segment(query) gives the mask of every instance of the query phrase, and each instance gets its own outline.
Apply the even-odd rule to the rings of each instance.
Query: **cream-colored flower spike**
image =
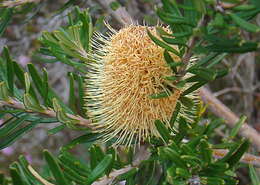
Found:
[[[164,49],[156,45],[149,37],[147,33],[147,28],[153,35],[157,35],[154,27],[130,25],[117,31],[110,28],[112,34],[107,38],[101,34],[97,34],[92,42],[93,46],[96,51],[91,57],[92,62],[89,64],[89,69],[86,82],[86,102],[87,114],[93,121],[92,125],[98,133],[104,133],[104,142],[113,138],[117,138],[115,145],[123,144],[130,145],[133,140],[138,144],[146,139],[148,139],[152,136],[160,136],[155,126],[154,121],[158,119],[162,121],[169,127],[169,120],[182,91],[176,89],[169,97],[160,99],[150,99],[150,95],[162,92],[165,88],[163,84],[166,82],[163,77],[173,75],[171,69],[167,66],[163,55]],[[175,61],[181,61],[177,55],[171,55]]]

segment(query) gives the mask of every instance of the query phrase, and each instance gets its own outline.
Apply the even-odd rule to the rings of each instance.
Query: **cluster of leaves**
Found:
[[[162,22],[170,26],[172,34],[168,33],[161,28],[157,28],[157,32],[160,36],[160,40],[148,32],[151,39],[158,45],[165,49],[164,57],[167,63],[172,69],[174,76],[169,76],[165,78],[175,84],[176,88],[182,87],[186,84],[192,84],[186,91],[182,93],[182,96],[188,95],[207,83],[223,76],[227,74],[229,70],[226,68],[219,68],[219,65],[224,57],[228,55],[228,53],[243,53],[258,50],[258,45],[257,41],[248,41],[243,38],[241,29],[246,31],[255,33],[260,31],[260,27],[252,23],[248,22],[256,16],[260,11],[259,3],[254,1],[250,4],[245,4],[237,6],[230,10],[224,11],[217,11],[211,8],[218,6],[217,1],[208,2],[201,0],[184,0],[182,5],[174,0],[162,0],[163,7],[157,9],[157,14]],[[204,56],[194,60],[198,60],[192,65],[188,65],[186,60],[187,54],[195,54],[199,56]],[[169,96],[168,92],[163,92],[152,96],[152,98],[160,98]],[[185,61],[179,62],[173,60],[169,53],[173,53]],[[187,72],[194,75],[185,79],[180,77],[184,76]],[[171,45],[178,45],[179,50],[174,49]],[[189,47],[193,47],[191,52]],[[236,4],[240,2],[232,2]]]
[[[83,88],[84,74],[81,74],[73,72],[68,73],[70,85],[69,105],[64,104],[60,98],[48,84],[48,73],[44,68],[41,74],[33,64],[28,64],[26,72],[16,61],[14,61],[11,57],[7,48],[4,48],[3,55],[0,59],[0,100],[10,104],[14,104],[22,105],[14,109],[7,106],[0,110],[0,118],[4,117],[7,113],[12,116],[1,125],[0,144],[1,149],[7,147],[33,128],[40,123],[54,123],[58,121],[63,123],[49,132],[53,134],[63,129],[67,126],[74,129],[79,129],[81,128],[74,126],[79,122],[68,115],[76,115],[78,114],[85,118],[85,112],[83,109],[84,99],[83,101],[84,92]],[[76,69],[80,68],[82,70],[84,65],[81,63],[73,61],[70,56],[77,52],[78,50],[72,47],[79,47],[78,41],[89,43],[89,38],[84,35],[82,31],[85,27],[90,28],[88,16],[85,11],[81,12],[76,8],[75,10],[78,26],[75,25],[70,27],[65,31],[55,32],[55,37],[48,33],[43,34],[42,42],[47,45],[43,48],[39,51],[49,55],[50,50],[46,49],[52,49],[53,53],[52,56],[57,58],[50,59],[54,62],[60,61],[72,66]],[[49,118],[44,115],[50,110],[56,112],[56,118]],[[69,54],[65,55],[62,49],[63,45],[65,49]],[[76,44],[66,48],[66,44],[70,45],[73,41]],[[81,38],[78,38],[79,34],[81,33]],[[46,40],[47,36],[50,40]],[[57,39],[61,37],[61,41]],[[84,47],[88,47],[87,43]],[[77,41],[72,39],[78,39]],[[79,92],[76,95],[75,92]]]
[[[191,108],[193,104],[186,96],[205,84],[226,74],[229,70],[216,67],[228,53],[255,51],[258,46],[256,42],[246,41],[241,37],[241,29],[251,32],[259,32],[258,26],[248,22],[260,12],[259,2],[251,0],[251,4],[239,5],[228,11],[218,12],[211,8],[216,2],[200,0],[184,0],[183,4],[177,3],[173,0],[162,0],[163,7],[156,10],[160,19],[171,28],[173,34],[166,33],[163,29],[156,28],[161,40],[148,32],[151,39],[158,45],[165,49],[164,56],[167,63],[176,75],[164,77],[175,84],[177,89],[188,83],[192,84],[187,90],[183,92],[171,119],[172,129],[167,129],[161,121],[157,120],[155,124],[162,138],[154,138],[149,141],[151,156],[130,170],[114,179],[114,183],[125,180],[127,184],[194,184],[198,182],[202,184],[236,184],[235,173],[240,159],[250,146],[247,140],[231,141],[237,133],[243,122],[244,118],[240,120],[235,128],[231,131],[230,136],[223,144],[212,144],[209,139],[215,128],[221,124],[220,120],[215,119],[205,126],[198,123],[203,119],[199,112],[194,123],[178,115],[182,105]],[[92,20],[87,11],[81,11],[77,7],[68,16],[68,26],[50,33],[45,31],[40,39],[43,46],[35,56],[40,61],[47,63],[61,62],[74,68],[77,72],[72,72],[68,74],[70,85],[69,105],[64,104],[48,83],[48,75],[45,69],[40,74],[33,64],[28,64],[27,71],[21,68],[10,56],[7,48],[4,49],[3,56],[0,60],[0,103],[5,102],[11,104],[15,101],[24,108],[12,108],[5,106],[0,112],[0,118],[12,115],[0,128],[0,150],[8,146],[39,124],[52,124],[58,121],[62,124],[48,132],[54,134],[67,127],[74,129],[84,129],[77,126],[78,120],[73,119],[70,115],[79,115],[86,118],[83,108],[83,87],[84,75],[87,71],[83,62],[89,62],[88,54],[92,49],[89,43],[93,31]],[[42,152],[47,163],[46,170],[42,175],[45,179],[54,184],[91,184],[102,176],[107,175],[112,171],[132,164],[134,153],[132,147],[123,154],[108,146],[104,150],[92,143],[98,139],[99,135],[84,130],[85,134],[75,139],[61,149],[59,157],[55,157],[47,151]],[[10,167],[11,179],[0,174],[0,184],[7,184],[11,182],[18,185],[42,184],[41,180],[30,167],[28,162],[22,155],[17,162],[13,163]],[[80,160],[70,154],[68,150],[79,144],[88,144],[90,160]],[[202,56],[194,65],[188,66],[185,61],[177,62],[172,59],[170,53],[174,53],[184,60],[186,55],[191,52]],[[0,36],[9,22],[13,9],[6,9],[0,12]],[[227,149],[230,151],[221,159],[214,159],[213,149]],[[251,166],[250,171],[254,184],[260,184],[255,172]],[[56,114],[56,118],[51,118],[44,116],[48,110],[53,110]],[[163,98],[169,94],[164,92],[160,94],[152,95],[151,98]],[[190,51],[189,42],[195,40],[194,50]],[[188,72],[194,76],[184,79],[183,77]],[[174,49],[171,45],[179,45],[179,50]],[[68,1],[65,8],[73,1]],[[188,139],[187,143],[182,141]]]
[[[245,119],[242,117],[230,134],[229,138],[225,138],[230,141],[222,144],[215,144],[209,143],[208,138],[214,133],[214,129],[221,125],[222,120],[212,120],[206,125],[200,125],[196,122],[192,123],[187,121],[181,117],[178,131],[175,135],[171,135],[172,131],[167,129],[161,121],[157,120],[155,123],[161,135],[161,139],[153,138],[151,142],[151,156],[147,159],[141,162],[140,166],[133,166],[132,169],[116,177],[113,181],[114,184],[124,180],[128,184],[190,184],[198,182],[206,185],[231,184],[237,184],[236,174],[233,172],[238,166],[238,162],[249,146],[249,142],[243,139],[235,142],[231,141],[237,134]],[[44,179],[53,184],[78,184],[87,185],[92,183],[102,176],[107,175],[114,170],[120,169],[133,164],[134,153],[132,148],[119,152],[108,145],[103,149],[92,143],[99,137],[98,134],[86,133],[63,146],[57,158],[46,150],[42,153],[47,164],[44,169],[43,173],[37,175],[28,162],[23,156],[20,156],[18,161],[10,164],[10,171],[11,179],[0,174],[0,180],[1,184],[6,185],[11,182],[15,185],[33,185],[42,184]],[[80,159],[70,154],[69,150],[79,144],[88,145],[90,160]],[[229,151],[222,159],[215,159],[213,156],[213,149],[229,149]],[[255,184],[259,183],[256,173],[251,167],[251,176],[254,177]],[[181,142],[185,138],[191,139],[185,143]],[[178,113],[176,110],[173,115]],[[174,124],[177,128],[176,122]]]

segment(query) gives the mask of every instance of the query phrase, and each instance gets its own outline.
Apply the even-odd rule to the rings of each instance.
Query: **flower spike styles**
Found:
[[[178,100],[181,94],[182,90],[178,89],[174,89],[168,97],[159,99],[151,99],[149,95],[161,93],[166,90],[165,85],[166,81],[164,77],[174,75],[172,71],[167,65],[164,59],[164,49],[154,43],[147,34],[147,28],[153,35],[157,35],[155,27],[149,27],[143,26],[131,25],[116,31],[109,26],[111,32],[107,38],[97,32],[92,42],[94,53],[89,55],[92,62],[88,62],[89,69],[86,79],[86,102],[87,114],[93,122],[92,124],[96,132],[103,133],[103,141],[107,141],[113,138],[116,138],[114,145],[126,144],[128,146],[132,143],[139,144],[143,141],[159,134],[154,123],[155,120],[162,120],[166,125],[166,127],[170,127],[169,121]],[[171,54],[174,61],[181,61],[178,56]],[[177,46],[171,46],[178,50]],[[163,28],[167,31],[169,29]]]

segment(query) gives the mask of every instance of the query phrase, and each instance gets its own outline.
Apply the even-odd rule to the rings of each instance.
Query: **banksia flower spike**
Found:
[[[168,97],[159,99],[151,99],[149,95],[161,93],[166,90],[165,85],[166,81],[164,77],[173,75],[172,71],[167,65],[164,59],[164,49],[156,45],[150,38],[147,33],[147,28],[153,35],[157,35],[155,27],[151,27],[131,25],[118,31],[109,27],[111,32],[109,38],[97,33],[92,42],[95,54],[91,54],[90,58],[93,62],[88,63],[89,69],[86,80],[86,102],[87,114],[93,121],[93,126],[97,132],[104,134],[104,142],[116,137],[115,145],[123,144],[130,145],[133,141],[138,144],[143,141],[159,134],[154,123],[155,120],[162,120],[166,125],[166,127],[170,127],[169,120],[180,96],[182,91],[181,89],[175,89]],[[181,61],[178,56],[171,54],[174,61]],[[177,46],[171,46],[177,49]],[[181,112],[184,114],[184,110]]]

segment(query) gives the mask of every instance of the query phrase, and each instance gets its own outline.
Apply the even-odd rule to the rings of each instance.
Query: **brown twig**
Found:
[[[8,101],[4,101],[0,100],[0,107],[5,106],[11,107],[17,109],[23,110],[23,111],[31,113],[35,113],[50,117],[55,118],[57,117],[55,111],[49,108],[47,108],[42,112],[36,112],[26,108],[23,103],[22,103],[17,100],[13,99],[9,99]],[[67,114],[67,116],[73,119],[78,120],[78,124],[85,127],[91,128],[90,126],[91,120],[88,120],[83,118],[79,116],[76,116],[71,114]]]
[[[124,26],[127,25],[133,24],[134,20],[131,17],[126,10],[125,7],[120,7],[116,10],[114,11],[110,8],[110,4],[115,1],[113,0],[96,0],[102,7],[103,8],[118,22],[122,25]]]
[[[208,90],[205,88],[201,88],[200,93],[201,99],[202,97],[203,102],[207,104],[212,113],[216,115],[225,119],[225,123],[230,127],[234,127],[239,119],[239,117],[237,116],[227,107],[219,100]],[[249,124],[244,123],[239,132],[240,135],[246,138],[250,139],[250,140],[255,147],[256,145],[257,150],[260,151],[260,135],[255,129],[248,125]]]

